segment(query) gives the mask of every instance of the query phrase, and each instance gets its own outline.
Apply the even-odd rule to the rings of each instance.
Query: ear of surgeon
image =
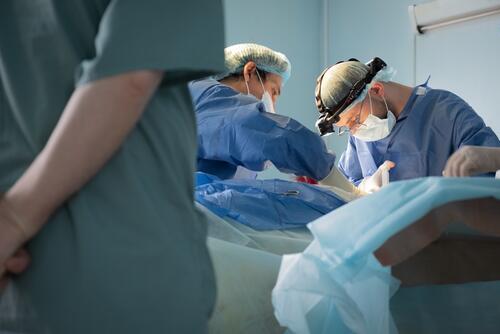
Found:
[[[226,71],[213,77],[224,84],[229,86],[243,94],[250,94],[262,101],[265,107],[266,111],[274,113],[274,108],[277,100],[281,92],[281,88],[289,78],[291,73],[291,64],[287,57],[283,54],[262,45],[251,43],[234,44],[224,49]]]
[[[281,88],[283,81],[282,77],[276,74],[268,72],[261,71],[257,71],[257,67],[254,62],[250,61],[244,66],[243,71],[243,77],[248,87],[247,93],[254,95],[257,99],[262,99],[264,93],[268,92],[275,104],[281,93]],[[264,75],[259,74],[264,72]]]
[[[281,88],[283,84],[283,79],[280,75],[273,73],[259,70],[255,62],[249,60],[243,67],[241,74],[234,76],[234,75],[220,80],[220,82],[231,87],[242,94],[253,96],[264,103],[267,112],[275,113],[276,102],[281,94]]]

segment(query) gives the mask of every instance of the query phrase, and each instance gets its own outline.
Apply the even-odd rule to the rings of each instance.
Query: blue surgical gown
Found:
[[[206,79],[192,82],[189,86],[195,107],[198,129],[198,170],[217,176],[222,179],[228,179],[233,178],[239,166],[255,171],[262,171],[270,160],[281,172],[307,176],[317,179],[322,179],[328,175],[334,164],[335,156],[328,152],[324,143],[319,136],[291,118],[266,112],[263,103],[252,96],[239,93],[230,87],[222,84],[212,79]]]
[[[449,91],[433,89],[423,85],[415,87],[412,93],[389,136],[381,140],[372,142],[364,142],[350,135],[347,149],[340,159],[339,168],[350,181],[357,185],[366,177],[372,175],[385,160],[390,160],[396,163],[396,167],[390,171],[390,181],[395,181],[427,176],[441,176],[447,160],[453,152],[464,145],[470,145],[500,147],[499,138],[493,132],[464,100]]]

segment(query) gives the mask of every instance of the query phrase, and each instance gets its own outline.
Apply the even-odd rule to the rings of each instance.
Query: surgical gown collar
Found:
[[[421,86],[422,87],[428,88],[427,85],[427,80],[426,82],[420,85],[414,87],[411,94],[404,107],[397,119],[397,122],[401,121],[408,117],[409,114],[413,108],[414,105],[418,97],[424,95],[418,95],[417,92]]]

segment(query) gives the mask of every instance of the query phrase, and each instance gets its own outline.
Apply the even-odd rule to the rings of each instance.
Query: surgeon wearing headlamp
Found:
[[[339,169],[350,181],[361,188],[368,187],[370,192],[377,189],[382,185],[381,173],[388,172],[390,181],[395,181],[427,176],[441,176],[448,158],[461,147],[465,145],[500,147],[500,141],[496,135],[464,100],[449,91],[429,88],[427,82],[414,88],[391,81],[396,72],[378,57],[366,64],[352,58],[347,61],[338,63],[328,68],[318,77],[316,89],[316,103],[320,116],[316,124],[322,135],[334,132],[338,134],[349,133],[348,147],[339,161]]]

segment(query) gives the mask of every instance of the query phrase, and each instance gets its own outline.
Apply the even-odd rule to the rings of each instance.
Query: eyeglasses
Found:
[[[361,103],[360,109],[356,116],[352,117],[344,123],[347,124],[342,126],[337,126],[333,123],[333,132],[337,133],[338,137],[346,133],[351,133],[353,128],[357,129],[362,126],[366,126],[365,124],[361,123],[360,119],[363,108],[364,100]]]

